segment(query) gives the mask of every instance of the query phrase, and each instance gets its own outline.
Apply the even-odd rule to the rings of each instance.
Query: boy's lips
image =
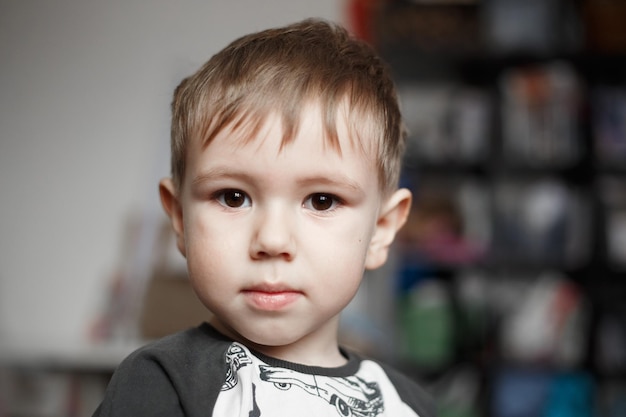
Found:
[[[265,285],[265,284],[244,289],[242,292],[249,303],[255,308],[259,310],[270,311],[277,311],[286,307],[294,302],[303,295],[302,291],[280,285]]]

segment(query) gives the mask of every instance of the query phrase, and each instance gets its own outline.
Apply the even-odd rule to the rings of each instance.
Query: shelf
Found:
[[[44,347],[27,344],[20,345],[14,344],[0,344],[0,367],[7,369],[31,369],[66,372],[71,373],[112,373],[123,359],[139,347],[142,343],[125,343],[87,344],[66,346],[52,345]]]

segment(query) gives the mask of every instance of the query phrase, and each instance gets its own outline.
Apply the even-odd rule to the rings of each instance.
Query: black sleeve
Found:
[[[119,367],[111,379],[103,401],[95,412],[93,417],[167,417],[176,417],[185,415],[182,409],[177,392],[166,372],[159,363],[158,359],[143,351],[139,351],[127,358]]]
[[[432,397],[414,380],[406,376],[406,375],[387,365],[381,364],[390,380],[394,385],[401,399],[414,410],[417,412],[420,417],[435,417],[437,414],[435,404]]]
[[[227,374],[227,365],[223,358],[226,350],[230,343],[205,324],[201,326],[163,339],[139,349],[124,360],[114,374],[107,388],[104,399],[92,417],[180,417],[210,416]]]

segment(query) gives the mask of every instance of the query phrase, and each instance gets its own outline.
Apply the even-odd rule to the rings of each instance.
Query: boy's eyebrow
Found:
[[[297,179],[296,182],[300,187],[319,185],[333,186],[346,188],[356,192],[364,193],[365,191],[357,182],[343,175],[334,173],[332,176],[322,175],[313,175]],[[231,169],[218,167],[199,173],[192,181],[192,185],[197,185],[207,181],[223,178],[231,178],[240,179],[246,181],[254,181],[258,177],[247,173]]]
[[[218,168],[213,168],[200,173],[192,179],[192,185],[197,185],[209,180],[213,180],[223,178],[236,178],[244,180],[252,179],[252,176],[245,173],[224,168]]]
[[[319,175],[307,177],[296,180],[298,184],[303,187],[321,184],[321,185],[342,187],[347,188],[353,191],[363,193],[364,191],[362,187],[357,183],[346,177],[341,175],[333,175],[332,178],[327,176]]]

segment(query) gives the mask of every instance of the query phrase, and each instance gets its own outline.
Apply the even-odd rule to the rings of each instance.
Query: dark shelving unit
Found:
[[[376,47],[390,65],[403,100],[403,111],[410,131],[403,180],[415,193],[415,209],[404,233],[399,238],[398,331],[401,349],[397,362],[431,387],[443,416],[624,415],[626,398],[626,341],[607,339],[626,336],[626,45],[600,44],[589,23],[595,8],[612,7],[626,16],[626,8],[611,0],[597,2],[561,0],[525,3],[529,17],[542,17],[553,26],[543,43],[524,42],[523,35],[505,45],[493,35],[508,24],[496,21],[507,0],[479,2],[429,2],[387,1],[373,20]],[[546,332],[540,319],[565,320],[571,328],[559,327],[564,338],[554,337],[553,350],[541,353],[541,339],[532,333]],[[419,343],[434,337],[445,354],[437,356]],[[426,313],[430,293],[435,295],[438,313]],[[515,413],[515,398],[526,398],[527,411]],[[535,323],[525,341],[513,326],[527,327]],[[569,406],[577,408],[577,414],[557,414]],[[459,390],[472,393],[458,396]]]

